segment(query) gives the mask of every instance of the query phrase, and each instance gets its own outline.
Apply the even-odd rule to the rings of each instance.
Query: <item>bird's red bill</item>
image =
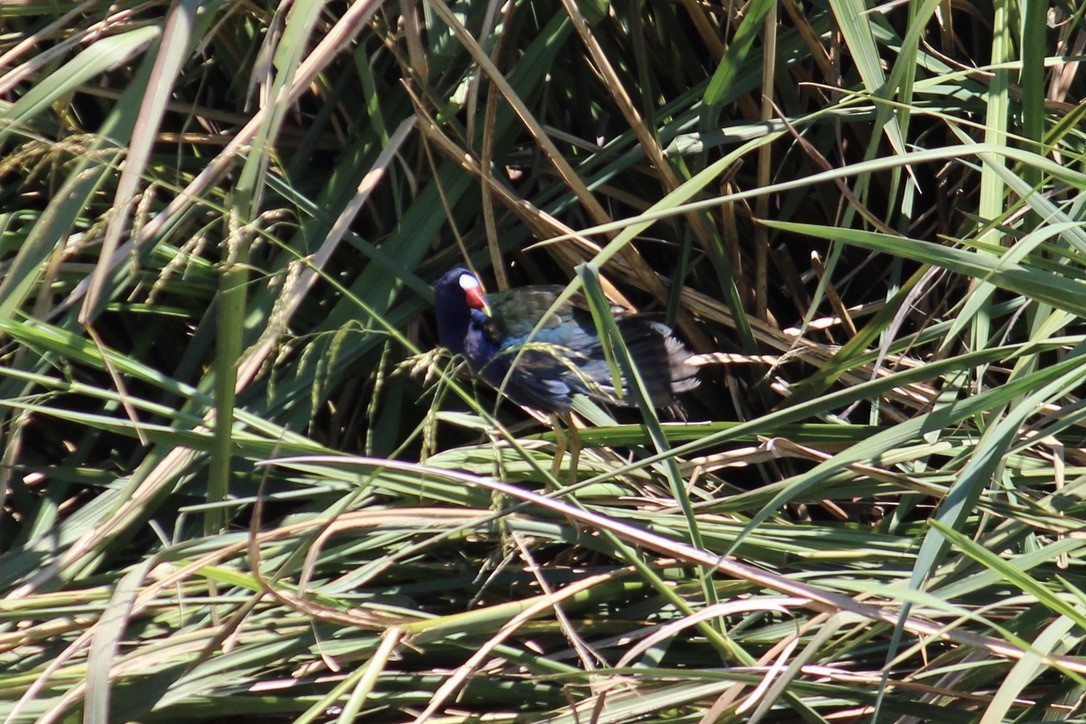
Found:
[[[480,310],[485,310],[487,306],[485,298],[480,287],[475,287],[464,290],[467,301],[469,307]]]

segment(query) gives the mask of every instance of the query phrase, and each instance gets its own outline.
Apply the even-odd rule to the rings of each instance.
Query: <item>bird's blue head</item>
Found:
[[[465,342],[471,322],[473,310],[489,317],[490,313],[481,284],[476,276],[464,268],[454,268],[443,275],[435,285],[435,309],[439,342],[455,354],[465,354]]]

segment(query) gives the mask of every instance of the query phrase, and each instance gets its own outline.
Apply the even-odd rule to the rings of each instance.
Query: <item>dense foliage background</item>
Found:
[[[427,2],[207,0],[24,1],[0,6],[0,712],[8,721],[262,719],[401,721],[1079,721],[1086,687],[1086,578],[1083,568],[1086,268],[1083,4],[950,0],[865,4],[859,0]],[[492,289],[537,282],[601,286],[613,301],[669,319],[700,357],[703,383],[678,421],[647,409],[578,408],[576,435],[497,398],[434,348],[431,283],[449,267],[471,262]]]

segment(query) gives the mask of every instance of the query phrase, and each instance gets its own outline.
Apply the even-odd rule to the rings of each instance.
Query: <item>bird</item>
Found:
[[[478,277],[463,267],[448,270],[435,284],[435,310],[439,343],[454,354],[462,356],[476,373],[515,402],[547,413],[568,413],[577,393],[608,404],[628,406],[633,404],[628,381],[622,376],[623,393],[617,392],[601,339],[584,296],[578,295],[546,315],[564,288],[557,285],[524,286],[490,294],[485,293]],[[612,308],[619,333],[654,407],[663,408],[677,405],[677,394],[694,389],[699,383],[696,366],[689,364],[690,353],[667,325],[639,315],[628,314],[621,308]]]

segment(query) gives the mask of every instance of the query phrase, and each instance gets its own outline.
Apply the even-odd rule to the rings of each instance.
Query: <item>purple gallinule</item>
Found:
[[[628,388],[621,397],[615,394],[613,379],[594,320],[583,297],[576,297],[553,312],[532,336],[533,331],[564,288],[560,286],[528,286],[486,295],[477,277],[462,267],[445,273],[435,285],[435,305],[439,342],[455,354],[462,355],[477,373],[516,402],[549,413],[569,412],[574,395],[580,393],[609,404],[632,405]],[[677,394],[697,387],[697,368],[687,363],[690,355],[668,326],[636,315],[624,315],[622,310],[614,310],[618,330],[654,407],[668,407],[677,403]]]

